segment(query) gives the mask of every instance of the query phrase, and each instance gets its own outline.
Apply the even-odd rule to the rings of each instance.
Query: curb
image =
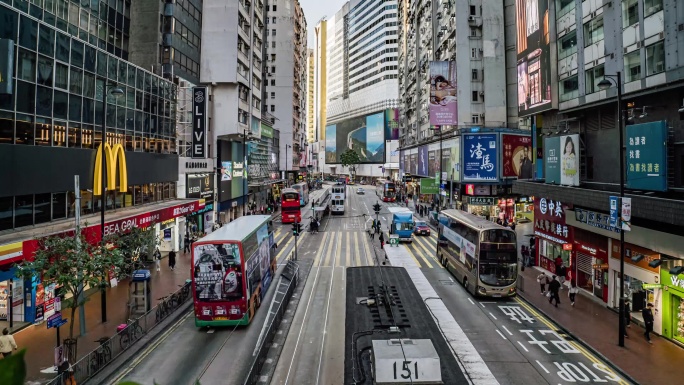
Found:
[[[553,318],[545,311],[536,306],[524,297],[518,292],[517,297],[524,301],[526,304],[542,314],[561,330],[583,346],[583,347],[602,360],[606,364],[614,370],[621,376],[632,383],[638,385],[639,383],[622,369],[611,361],[601,353],[595,349],[589,344],[568,330]]]
[[[150,332],[146,334],[120,355],[108,363],[103,370],[92,377],[84,381],[83,384],[102,384],[107,383],[128,364],[135,359],[142,350],[141,348],[156,340],[158,336],[168,330],[168,326],[176,322],[185,315],[192,306],[193,303],[191,299],[188,302],[180,307],[171,315],[155,326]]]

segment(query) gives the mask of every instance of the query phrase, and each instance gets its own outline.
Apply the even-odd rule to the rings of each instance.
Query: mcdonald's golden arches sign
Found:
[[[116,190],[116,173],[118,167],[119,171],[119,192],[127,192],[128,188],[127,181],[127,170],[126,157],[122,144],[116,144],[112,147],[108,143],[104,143],[104,152],[106,159],[107,175],[106,188],[111,191]],[[94,170],[93,187],[93,195],[101,195],[102,175],[102,145],[100,145],[97,151]]]

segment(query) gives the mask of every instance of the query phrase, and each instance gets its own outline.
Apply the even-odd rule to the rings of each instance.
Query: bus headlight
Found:
[[[477,291],[480,294],[485,295],[486,293],[486,289],[483,287],[478,286]]]

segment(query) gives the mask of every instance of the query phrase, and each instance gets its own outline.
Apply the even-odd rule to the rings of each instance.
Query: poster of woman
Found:
[[[430,92],[429,119],[431,125],[453,125],[458,124],[457,108],[456,69],[455,62],[447,61],[430,62]]]
[[[560,184],[562,185],[579,186],[579,180],[578,164],[579,160],[579,137],[576,133],[575,135],[560,136],[561,154],[561,173]]]

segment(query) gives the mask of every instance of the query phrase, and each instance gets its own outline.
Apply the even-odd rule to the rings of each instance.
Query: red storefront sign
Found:
[[[199,210],[203,209],[205,205],[204,200],[195,200],[188,202],[133,216],[119,219],[109,222],[105,222],[105,226],[104,231],[106,236],[118,233],[124,233],[130,230],[134,227],[146,228],[153,224],[161,222],[178,217],[188,215]],[[95,244],[101,242],[101,237],[100,224],[95,224],[82,229],[84,236],[89,243]],[[38,247],[38,241],[34,239],[23,242],[23,255],[27,258],[32,258],[33,254]],[[52,235],[73,235],[75,230],[70,230],[65,232]]]
[[[567,205],[555,200],[545,198],[541,198],[534,201],[534,232],[536,236],[550,241],[560,245],[568,243],[572,243],[572,227],[566,225],[565,210],[571,208],[571,205]]]

